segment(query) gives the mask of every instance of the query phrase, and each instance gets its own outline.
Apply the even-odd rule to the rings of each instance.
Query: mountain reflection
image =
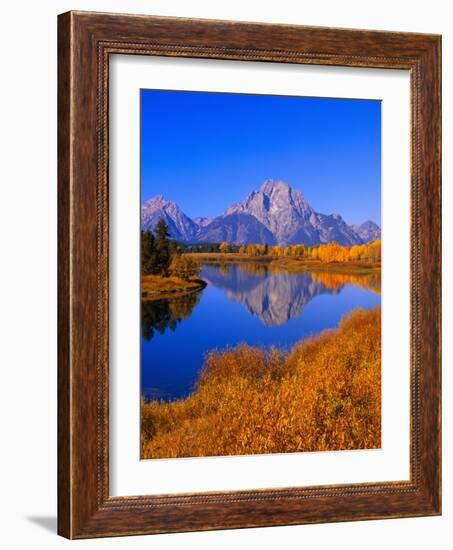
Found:
[[[260,263],[228,264],[224,263],[220,265],[204,265],[202,276],[210,285],[222,289],[229,298],[244,305],[250,313],[257,316],[265,326],[284,325],[292,318],[300,316],[304,308],[314,297],[324,294],[339,294],[345,286],[352,285],[380,293],[380,273],[362,274],[337,273],[329,272],[310,272],[294,274],[287,271],[279,270]]]
[[[303,310],[314,297],[325,294],[338,295],[346,286],[353,285],[379,294],[381,281],[379,272],[365,274],[355,273],[313,272],[293,273],[257,262],[230,264],[225,262],[221,264],[209,264],[203,266],[201,277],[208,282],[209,286],[221,289],[229,299],[244,305],[251,314],[257,316],[266,327],[285,325],[290,319],[301,316]],[[156,332],[163,335],[167,329],[175,331],[179,323],[190,317],[194,309],[199,302],[202,293],[192,293],[181,296],[142,302],[141,314],[142,318],[142,333],[145,340],[151,340]]]

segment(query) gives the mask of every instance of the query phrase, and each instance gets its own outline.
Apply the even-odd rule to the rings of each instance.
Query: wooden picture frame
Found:
[[[81,12],[60,14],[58,24],[58,211],[58,305],[58,533],[68,538],[80,538],[358,520],[436,515],[441,514],[441,330],[441,70],[441,39],[437,35],[324,28]],[[108,440],[109,341],[108,232],[108,104],[109,58],[111,54],[205,58],[410,70],[411,102],[411,392],[410,481],[189,494],[123,497],[109,497]]]

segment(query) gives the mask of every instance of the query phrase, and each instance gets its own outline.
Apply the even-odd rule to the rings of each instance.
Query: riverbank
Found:
[[[168,403],[153,401],[141,406],[142,435],[141,442],[141,457],[145,459],[199,456],[212,456],[379,448],[381,443],[381,337],[381,311],[379,307],[368,311],[357,309],[340,322],[338,329],[326,331],[315,337],[302,340],[287,352],[273,348],[269,352],[263,348],[244,345],[222,351],[213,350],[209,353],[198,379],[195,391],[186,399]]]
[[[167,298],[173,298],[190,293],[199,291],[206,287],[207,283],[200,278],[194,277],[187,280],[177,277],[165,277],[158,275],[144,275],[141,280],[141,294],[142,300],[149,301]]]
[[[292,257],[277,258],[271,262],[271,265],[294,273],[311,272],[349,273],[360,274],[381,273],[381,266],[380,262],[322,262],[321,260]]]
[[[206,263],[257,263],[285,269],[291,272],[320,271],[351,272],[351,271],[367,273],[372,271],[379,272],[381,268],[380,262],[363,262],[359,261],[353,262],[323,262],[317,259],[302,257],[292,256],[277,257],[269,255],[257,256],[251,256],[246,254],[234,253],[188,253],[189,256],[201,264]]]
[[[235,263],[242,262],[250,262],[269,263],[275,258],[269,255],[267,256],[251,256],[244,254],[237,253],[231,252],[233,253],[199,252],[198,253],[190,252],[185,254],[189,256],[200,263],[212,263],[231,262]]]

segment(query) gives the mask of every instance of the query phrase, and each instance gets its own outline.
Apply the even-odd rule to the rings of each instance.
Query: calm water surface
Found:
[[[367,309],[380,305],[380,274],[367,275],[323,273],[292,274],[284,271],[274,271],[263,265],[244,262],[240,264],[204,265],[200,276],[209,283],[203,291],[179,298],[142,303],[141,377],[142,393],[145,399],[163,399],[168,401],[183,398],[192,392],[205,354],[214,348],[222,349],[242,343],[259,346],[289,348],[296,342],[328,328],[334,328],[345,314],[359,307]]]

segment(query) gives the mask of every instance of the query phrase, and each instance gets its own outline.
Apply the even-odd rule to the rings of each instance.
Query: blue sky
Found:
[[[349,223],[359,223],[370,219],[380,224],[381,210],[381,102],[372,100],[297,97],[151,90],[141,90],[141,161],[142,203],[158,194],[176,202],[189,217],[221,215],[230,204],[241,201],[253,190],[259,188],[265,179],[280,179],[301,190],[315,211],[327,214],[338,213]]]

